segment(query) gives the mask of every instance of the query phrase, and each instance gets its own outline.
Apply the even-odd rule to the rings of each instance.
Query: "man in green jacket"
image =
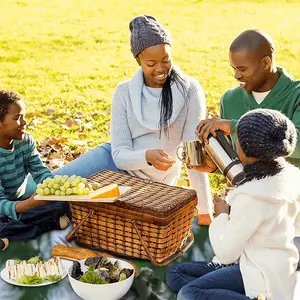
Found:
[[[257,30],[247,30],[239,35],[231,44],[229,57],[231,66],[234,70],[235,77],[240,83],[239,87],[230,90],[225,93],[221,99],[220,108],[221,119],[209,119],[201,121],[197,128],[198,135],[201,142],[207,143],[207,137],[209,133],[215,135],[215,131],[220,128],[225,134],[230,135],[233,147],[236,149],[236,143],[237,139],[236,130],[236,125],[239,118],[245,113],[250,110],[258,108],[265,108],[279,110],[292,120],[298,130],[298,141],[296,150],[288,160],[296,166],[300,167],[300,140],[299,136],[300,128],[300,81],[296,81],[283,69],[276,66],[275,59],[275,49],[272,39],[264,33]],[[213,171],[217,168],[209,162],[208,165],[196,169],[206,172]]]
[[[264,33],[257,30],[247,30],[239,35],[232,43],[230,47],[230,63],[234,71],[235,77],[240,83],[239,87],[230,90],[225,93],[221,99],[220,108],[220,113],[221,119],[207,119],[200,122],[196,130],[201,143],[208,143],[207,137],[210,133],[215,136],[215,131],[219,129],[223,131],[226,135],[230,135],[232,146],[236,149],[237,136],[236,131],[236,125],[240,117],[245,113],[250,110],[258,108],[265,108],[278,110],[285,114],[295,125],[298,131],[298,140],[295,152],[287,159],[294,165],[300,167],[300,81],[295,80],[283,69],[276,66],[275,59],[275,49],[272,39]],[[217,168],[212,160],[206,157],[204,161],[204,165],[195,169],[204,172],[214,172]],[[300,252],[300,237],[295,237],[295,244]]]

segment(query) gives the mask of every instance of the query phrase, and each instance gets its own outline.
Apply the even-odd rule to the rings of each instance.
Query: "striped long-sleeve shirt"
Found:
[[[8,150],[0,148],[0,213],[8,216],[13,219],[17,219],[17,215],[15,207],[17,203],[24,194],[26,189],[27,175],[30,173],[37,184],[42,182],[46,178],[52,176],[50,171],[43,163],[36,148],[34,138],[26,132],[23,140],[14,140],[12,149]]]

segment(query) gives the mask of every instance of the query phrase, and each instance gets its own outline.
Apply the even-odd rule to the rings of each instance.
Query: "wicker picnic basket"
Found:
[[[102,249],[119,255],[142,259],[147,259],[157,266],[164,266],[176,259],[191,245],[194,239],[191,229],[197,202],[196,192],[192,190],[169,186],[164,184],[106,170],[90,176],[89,181],[99,183],[103,186],[113,183],[123,186],[128,186],[132,188],[112,203],[71,202],[72,216],[75,226],[66,238],[69,241],[75,238],[79,242],[85,246]]]

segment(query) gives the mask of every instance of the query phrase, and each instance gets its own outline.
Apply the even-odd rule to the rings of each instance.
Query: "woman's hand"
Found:
[[[146,151],[146,161],[151,164],[152,164],[152,166],[159,170],[164,171],[168,170],[175,162],[175,161],[168,153],[163,150],[159,149],[152,149]]]
[[[231,120],[219,119],[214,118],[212,119],[206,119],[201,121],[198,125],[196,130],[196,134],[198,137],[200,141],[200,143],[208,143],[208,136],[210,133],[214,136],[216,136],[215,130],[222,130],[225,135],[229,135],[231,132],[231,127],[230,129],[231,124]]]
[[[229,206],[224,199],[217,195],[214,195],[213,203],[214,205],[214,216],[216,217],[221,214],[224,213],[229,214],[230,208]]]

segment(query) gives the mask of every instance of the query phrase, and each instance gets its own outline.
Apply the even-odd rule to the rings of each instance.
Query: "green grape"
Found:
[[[83,189],[83,193],[84,195],[88,195],[90,192],[89,187],[88,189],[87,187]]]
[[[92,190],[96,190],[100,188],[100,184],[98,183],[92,183]]]
[[[85,184],[82,182],[81,181],[78,185],[78,188],[83,190],[85,188]]]
[[[59,183],[61,182],[62,176],[60,175],[55,175],[54,178],[54,182]]]
[[[64,186],[65,188],[69,188],[70,187],[70,183],[68,181],[64,183]]]
[[[67,182],[68,178],[65,178],[66,174],[62,179],[61,177],[61,184],[65,184],[63,183]]]
[[[83,189],[79,189],[78,187],[77,194],[79,195],[83,195],[84,194],[84,190]]]
[[[57,183],[56,182],[53,186],[53,188],[57,190],[60,189],[60,185]]]
[[[67,189],[64,185],[60,187],[61,193],[63,191],[67,191],[65,190]]]
[[[75,175],[73,175],[68,179],[72,181],[75,179],[76,179],[77,176]]]
[[[73,187],[72,190],[72,194],[75,194],[75,196],[78,192],[78,188],[77,187]]]
[[[73,180],[71,184],[72,187],[77,187],[78,183],[76,180]]]
[[[44,194],[44,190],[41,188],[39,188],[36,190],[37,194],[42,195]]]
[[[47,188],[52,188],[53,186],[53,182],[51,182],[53,181],[49,182],[47,186],[49,187]]]
[[[51,194],[50,193],[50,190],[47,186],[44,190],[44,194],[47,195]]]
[[[65,194],[66,196],[65,191],[61,191],[60,194],[61,196],[65,196]]]
[[[52,179],[48,177],[49,178],[47,178],[42,182],[47,185],[50,181],[51,182]]]
[[[37,189],[41,188],[42,189],[43,188],[43,184],[38,184],[37,187]]]
[[[71,195],[72,193],[72,188],[67,188],[66,193],[66,195]]]
[[[81,182],[85,184],[86,186],[88,183],[88,182],[86,178],[81,178]]]
[[[55,196],[61,196],[61,192],[58,190],[55,191]]]
[[[53,188],[50,189],[51,195],[54,195],[55,193],[55,189]]]

